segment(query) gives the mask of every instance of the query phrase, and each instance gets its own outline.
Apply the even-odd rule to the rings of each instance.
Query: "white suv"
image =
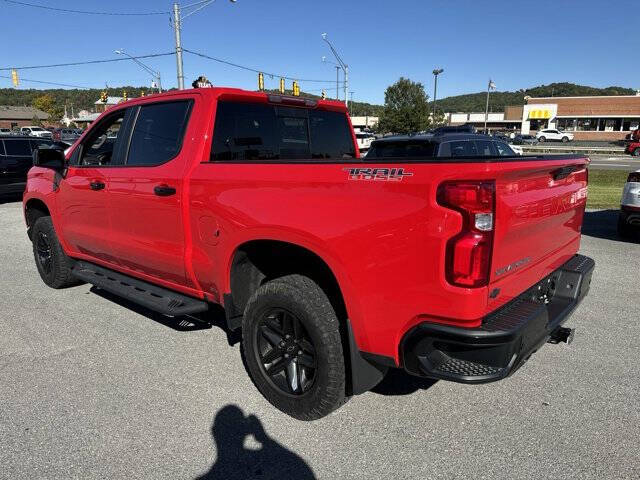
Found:
[[[621,237],[630,236],[634,229],[640,232],[640,170],[630,173],[624,186],[621,201],[621,209],[619,213],[618,226],[618,232]]]
[[[562,130],[550,129],[545,129],[537,132],[536,137],[539,142],[544,142],[548,140],[552,140],[566,142],[570,141],[574,139],[574,134],[566,132]]]
[[[20,131],[23,135],[27,135],[44,138],[52,138],[52,133],[44,128],[36,126],[24,126],[26,127],[21,127]]]

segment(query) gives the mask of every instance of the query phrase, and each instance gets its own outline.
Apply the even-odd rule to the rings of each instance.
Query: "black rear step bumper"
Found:
[[[433,323],[421,323],[406,333],[400,345],[404,368],[413,375],[466,383],[485,383],[499,380],[513,373],[546,342],[566,338],[568,332],[560,327],[588,292],[595,263],[591,258],[581,255],[576,255],[550,275],[507,304],[487,316],[479,328],[469,329]]]

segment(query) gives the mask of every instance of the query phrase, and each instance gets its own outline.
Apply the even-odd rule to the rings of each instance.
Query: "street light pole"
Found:
[[[339,100],[339,76],[340,66],[338,65],[336,65],[336,100]]]
[[[437,85],[438,75],[444,72],[442,71],[445,71],[441,68],[438,69],[434,69],[432,73],[434,74],[434,89],[433,106],[433,110],[432,117],[434,122],[435,122],[436,112],[436,107],[437,89]]]
[[[348,65],[345,64],[331,43],[327,38],[327,33],[322,33],[322,39],[328,44],[330,49],[334,55],[339,65],[342,69],[344,73],[344,92],[345,104],[348,109],[348,69],[349,71]]]
[[[490,79],[489,80],[487,91],[486,103],[485,116],[484,129],[484,133],[487,134],[488,133],[487,128],[488,115],[489,101],[490,92],[491,90],[496,88],[496,86],[494,82]]]
[[[159,71],[156,71],[140,61],[136,58],[132,56],[123,49],[118,49],[113,52],[120,55],[124,55],[128,57],[136,63],[147,72],[152,75],[155,81],[157,78],[157,86],[159,93],[162,93],[161,79],[161,75]]]

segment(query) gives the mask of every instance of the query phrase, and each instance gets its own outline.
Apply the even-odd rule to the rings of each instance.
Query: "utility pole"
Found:
[[[184,85],[183,62],[182,56],[181,35],[181,28],[180,7],[178,2],[174,2],[173,7],[173,23],[175,38],[176,59],[177,67],[177,72],[178,90],[184,90]]]
[[[432,73],[434,74],[434,91],[433,104],[432,121],[435,122],[436,114],[436,103],[437,87],[437,83],[438,75],[444,72],[442,71],[445,71],[441,68],[438,69],[434,69]]]
[[[340,66],[338,65],[336,65],[336,100],[339,100],[339,74]]]
[[[488,117],[489,101],[490,90],[497,88],[494,82],[490,79],[489,80],[486,101],[485,117],[484,128],[484,133],[486,134],[488,133],[487,126]]]

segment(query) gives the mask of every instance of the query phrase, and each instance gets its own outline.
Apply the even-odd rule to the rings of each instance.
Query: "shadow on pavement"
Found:
[[[371,390],[374,393],[387,396],[398,396],[411,394],[419,390],[427,390],[437,382],[437,380],[418,377],[409,374],[403,370],[398,368],[391,368],[387,373],[381,382]]]
[[[623,242],[636,243],[640,240],[640,234],[636,234],[634,239],[633,235],[628,238],[620,236],[617,231],[618,214],[618,210],[608,209],[610,210],[587,211],[584,215],[584,219],[582,229],[582,234],[588,236],[610,240],[614,240]]]
[[[236,405],[225,405],[216,415],[211,429],[216,449],[217,458],[210,470],[203,475],[197,477],[197,480],[248,479],[298,479],[303,480],[316,478],[311,468],[299,455],[283,446],[267,435],[261,422],[256,416],[252,415],[245,416],[242,410]],[[254,440],[248,445],[248,439]]]

